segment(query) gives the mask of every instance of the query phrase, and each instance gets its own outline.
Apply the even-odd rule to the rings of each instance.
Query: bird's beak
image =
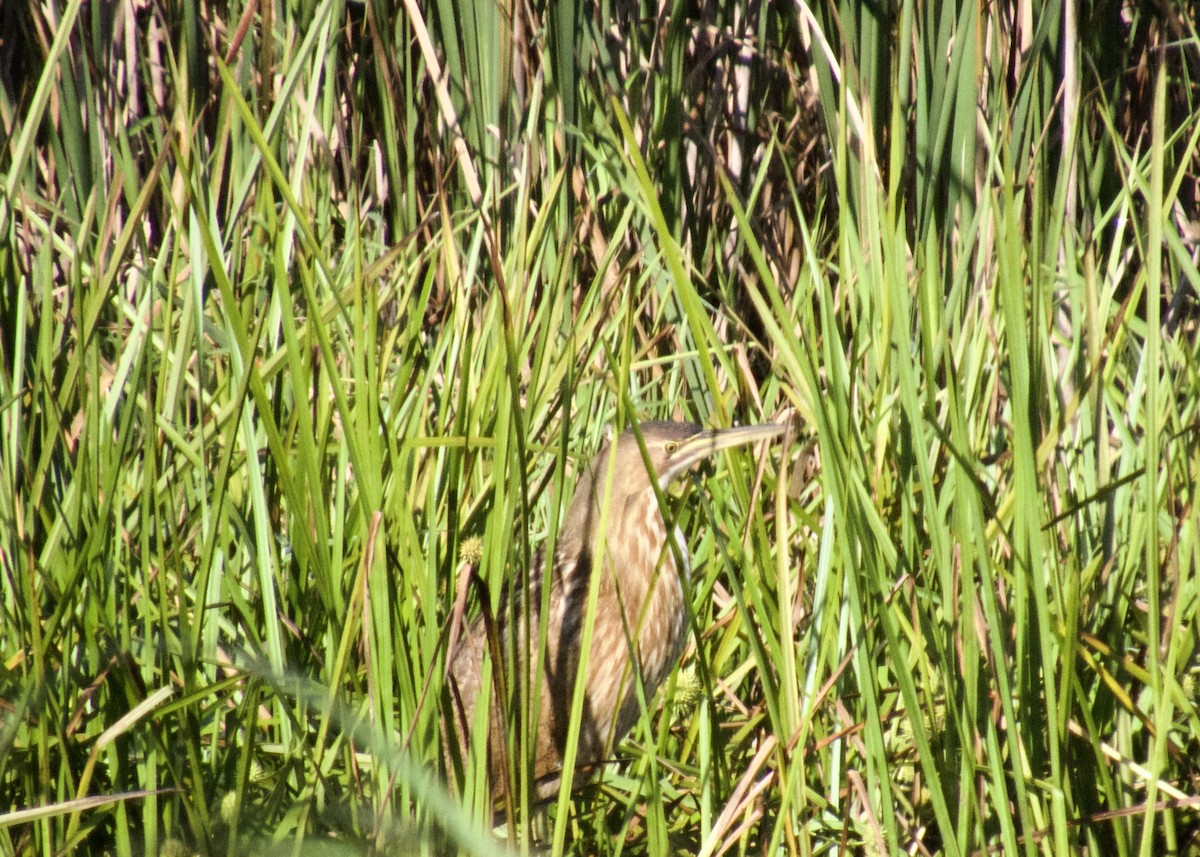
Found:
[[[776,437],[785,431],[785,425],[769,423],[723,429],[705,429],[682,441],[676,451],[668,457],[662,472],[659,476],[660,485],[664,490],[672,479],[702,460],[722,450]]]

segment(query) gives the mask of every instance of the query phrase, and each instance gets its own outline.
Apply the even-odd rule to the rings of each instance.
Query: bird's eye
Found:
[[[667,455],[671,455],[675,453],[680,445],[676,442],[672,441],[669,441],[664,444],[664,450]]]

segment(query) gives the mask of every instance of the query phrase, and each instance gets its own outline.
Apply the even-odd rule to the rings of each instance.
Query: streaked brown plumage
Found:
[[[533,758],[539,798],[556,793],[566,739],[588,601],[592,564],[601,540],[600,520],[610,459],[614,466],[593,635],[576,763],[581,768],[601,762],[639,717],[632,652],[649,700],[679,658],[687,638],[687,614],[681,582],[652,481],[632,430],[618,436],[614,460],[606,442],[581,477],[569,510],[562,524],[551,569],[546,658],[539,662],[535,650],[545,561],[539,554],[530,573],[531,593],[519,603],[528,613],[531,645],[518,645],[516,651],[529,653],[544,669]],[[707,431],[691,423],[645,422],[640,427],[657,483],[664,491],[670,482],[716,451],[779,435],[783,426],[765,425]],[[488,641],[486,625],[480,618],[468,628],[449,666],[455,741],[463,749],[474,716]],[[502,794],[507,724],[494,702],[489,727],[489,770],[493,794]],[[684,574],[689,574],[687,548],[677,528],[675,534]],[[497,621],[502,622],[511,612],[505,607]],[[514,679],[500,685],[506,688],[518,684]],[[524,638],[523,620],[517,632]]]

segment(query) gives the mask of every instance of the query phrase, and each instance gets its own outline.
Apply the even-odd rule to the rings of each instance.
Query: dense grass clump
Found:
[[[500,847],[580,854],[1188,854],[1200,849],[1200,282],[1196,15],[1191,8],[1072,4],[517,4],[438,1],[15,3],[0,4],[0,460],[0,807],[0,854],[494,854]],[[479,758],[468,757],[463,795],[442,787],[445,654],[451,633],[524,579],[534,552],[551,548],[579,470],[609,428],[652,417],[716,424],[789,419],[785,445],[726,454],[669,509],[692,546],[692,640],[680,666],[596,782],[540,808],[519,788],[511,816],[494,819]]]

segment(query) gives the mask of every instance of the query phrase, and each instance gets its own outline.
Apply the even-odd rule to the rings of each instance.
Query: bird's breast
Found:
[[[690,575],[690,559],[684,534],[679,527],[673,527],[671,534],[678,550],[677,555],[666,542],[667,528],[653,490],[648,490],[641,499],[639,513],[643,519],[631,530],[641,533],[637,556],[628,558],[627,565],[632,570],[640,570],[641,580],[629,587],[631,597],[625,597],[630,628],[640,628],[636,646],[647,693],[652,694],[679,658],[686,637],[687,619],[682,579]]]

